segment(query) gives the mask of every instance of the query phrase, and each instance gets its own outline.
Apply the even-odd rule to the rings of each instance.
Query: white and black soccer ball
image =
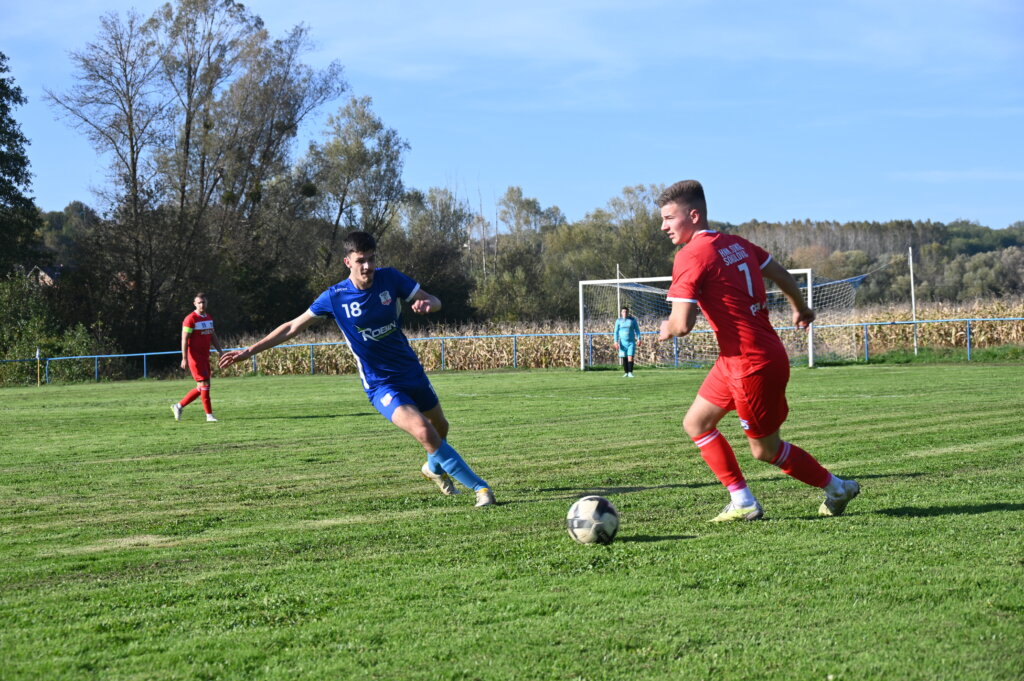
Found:
[[[570,507],[566,520],[568,533],[576,541],[584,544],[597,543],[606,545],[612,543],[619,527],[620,522],[619,513],[613,504],[604,497],[594,495],[581,498]]]

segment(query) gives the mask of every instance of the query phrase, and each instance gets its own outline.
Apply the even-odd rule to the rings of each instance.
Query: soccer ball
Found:
[[[594,495],[581,498],[570,507],[566,520],[568,533],[576,541],[584,544],[597,543],[606,545],[612,543],[618,530],[620,521],[618,511],[612,503],[603,497]]]

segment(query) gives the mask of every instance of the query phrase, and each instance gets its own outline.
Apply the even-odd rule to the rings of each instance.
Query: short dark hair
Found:
[[[700,182],[696,180],[684,180],[675,183],[664,190],[657,199],[657,206],[662,207],[670,203],[682,204],[688,207],[698,209],[700,213],[706,217],[706,203],[704,191]]]
[[[375,251],[377,246],[375,238],[367,232],[361,231],[353,231],[347,235],[343,243],[343,247],[345,255],[355,252],[360,253],[365,253],[371,251]]]
[[[200,291],[195,294],[193,300],[198,299],[196,298],[201,298],[205,300],[207,299],[207,295],[204,292]]]

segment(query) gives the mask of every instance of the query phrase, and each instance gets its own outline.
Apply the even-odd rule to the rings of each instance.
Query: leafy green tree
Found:
[[[6,76],[8,68],[6,55],[0,52],[0,276],[10,271],[14,264],[29,265],[36,252],[34,245],[34,233],[42,225],[37,210],[32,199],[24,195],[31,183],[30,163],[26,153],[28,143],[13,115],[13,109],[28,102],[12,77]]]
[[[472,301],[483,317],[496,321],[545,320],[556,318],[558,306],[552,304],[544,279],[545,267],[544,235],[552,232],[565,223],[565,217],[557,207],[543,208],[536,199],[524,196],[520,187],[510,187],[498,202],[498,219],[508,230],[496,236],[492,269],[485,278],[477,279]]]
[[[79,201],[73,201],[65,207],[63,211],[55,211],[44,213],[42,217],[44,225],[42,235],[43,246],[47,252],[48,260],[59,267],[76,267],[79,260],[79,250],[90,232],[96,227],[101,217],[89,206]]]
[[[110,353],[117,350],[104,339],[101,325],[95,324],[88,328],[82,323],[70,323],[60,314],[55,288],[34,283],[20,268],[0,280],[0,313],[6,321],[0,328],[0,359],[27,359],[36,357],[37,348],[42,357],[69,356]],[[22,384],[35,383],[37,378],[36,364],[32,363],[0,364],[0,384]],[[88,374],[84,364],[64,363],[61,370],[61,379],[83,380]]]
[[[329,117],[323,143],[311,143],[306,157],[299,164],[315,190],[315,213],[324,226],[316,251],[315,277],[327,281],[343,254],[337,253],[345,234],[353,230],[367,231],[380,239],[391,225],[405,190],[401,177],[403,157],[409,146],[394,129],[386,127],[371,109],[372,100],[368,97],[352,98],[337,114]],[[413,205],[425,206],[422,196]]]
[[[552,318],[571,318],[578,314],[578,284],[579,280],[611,278],[615,276],[615,263],[611,256],[617,238],[613,216],[605,210],[596,210],[579,222],[560,225],[545,236],[544,261],[544,277]]]
[[[513,237],[524,236],[532,239],[532,235],[545,232],[565,223],[565,217],[557,206],[543,208],[537,199],[524,196],[522,189],[517,186],[510,186],[498,203],[498,220],[505,225],[509,234]]]
[[[617,263],[625,276],[642,277],[670,274],[674,247],[661,230],[661,213],[654,201],[664,188],[656,185],[643,186],[624,187],[621,196],[609,200],[608,209],[615,227],[615,238],[609,255]]]
[[[105,194],[104,218],[83,240],[81,277],[92,297],[91,308],[116,322],[116,331],[126,349],[147,348],[173,337],[182,304],[199,287],[216,290],[220,301],[257,306],[274,302],[253,299],[254,291],[272,297],[278,284],[296,286],[293,268],[276,269],[272,256],[281,251],[282,232],[291,234],[296,209],[304,202],[290,200],[280,188],[290,184],[290,145],[307,114],[347,89],[337,62],[318,72],[302,63],[301,55],[308,47],[308,30],[298,26],[280,40],[271,40],[259,18],[234,0],[180,0],[164,5],[147,21],[132,11],[123,19],[112,13],[103,17],[97,39],[72,56],[78,83],[67,93],[48,93],[52,104],[82,130],[111,163],[111,187]],[[251,310],[241,310],[238,317],[252,319]]]
[[[469,231],[475,217],[467,203],[456,196],[450,189],[432,188],[425,194],[418,191],[410,191],[403,201],[400,213],[401,222],[386,232],[379,242],[381,264],[395,267],[415,278],[424,289],[442,299],[442,309],[438,316],[431,315],[429,321],[463,322],[473,318],[474,312],[468,299],[472,285],[467,262]],[[415,324],[427,320],[410,314],[405,323]]]

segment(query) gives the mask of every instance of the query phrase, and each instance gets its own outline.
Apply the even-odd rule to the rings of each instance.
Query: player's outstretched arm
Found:
[[[788,300],[793,310],[793,324],[799,328],[807,328],[815,319],[815,312],[808,307],[797,282],[789,272],[773,259],[762,270],[762,274],[776,284]]]
[[[693,328],[696,322],[697,312],[697,304],[686,301],[673,301],[670,317],[661,323],[659,341],[666,341],[674,337],[681,337],[687,335]]]
[[[317,319],[316,315],[308,310],[301,315],[292,320],[281,325],[250,347],[221,354],[219,362],[219,367],[224,368],[236,362],[249,358],[262,351],[273,347],[297,335]]]
[[[426,292],[420,288],[412,298],[411,308],[414,313],[421,314],[426,314],[439,311],[441,308],[441,301],[436,297]]]

